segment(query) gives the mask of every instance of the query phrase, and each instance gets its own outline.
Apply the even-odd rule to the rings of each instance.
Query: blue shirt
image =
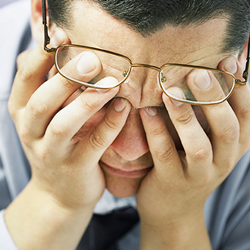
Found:
[[[17,249],[6,227],[4,220],[4,210],[9,204],[22,190],[27,184],[31,175],[30,167],[22,148],[13,123],[7,109],[7,104],[16,70],[16,58],[19,53],[36,45],[32,39],[30,28],[30,1],[24,0],[6,7],[0,10],[0,32],[1,36],[0,57],[0,210],[3,209],[0,213],[0,249],[16,250]],[[210,196],[206,202],[204,210],[206,224],[213,250],[250,250],[250,149],[242,158],[228,177]],[[135,197],[120,199],[113,196],[106,190],[103,196],[96,206],[94,212],[97,213],[106,213],[114,209],[129,206],[137,207]],[[137,225],[121,239],[118,244],[120,250],[130,249],[135,250],[139,250],[140,232],[140,226]]]

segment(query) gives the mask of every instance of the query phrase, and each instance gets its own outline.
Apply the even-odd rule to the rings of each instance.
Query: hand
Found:
[[[225,179],[233,169],[235,165],[249,147],[250,141],[250,91],[248,86],[240,86],[235,89],[233,94],[229,100],[217,105],[201,106],[210,128],[210,133],[207,135],[202,128],[196,117],[191,105],[174,102],[163,94],[163,100],[172,122],[180,138],[184,151],[177,151],[175,144],[166,128],[163,118],[158,110],[141,110],[140,112],[143,124],[146,132],[147,138],[154,163],[154,167],[142,182],[138,192],[137,201],[138,210],[141,218],[142,228],[142,235],[144,235],[143,225],[152,229],[151,234],[144,234],[150,237],[157,234],[152,233],[153,230],[158,232],[170,245],[170,238],[180,241],[174,243],[174,247],[169,249],[185,249],[177,246],[189,246],[194,249],[194,245],[198,245],[199,236],[201,231],[205,233],[205,227],[203,215],[203,210],[205,202],[208,197]],[[220,63],[219,68],[226,70],[233,70],[232,62],[237,60],[231,58],[227,58]],[[209,96],[214,95],[218,82],[212,78],[211,87],[203,91]],[[194,79],[194,74],[193,77],[189,77],[189,86],[195,94]],[[241,79],[242,71],[237,61],[237,72],[231,72]],[[183,243],[180,239],[187,240],[196,240],[196,244],[189,244],[177,245]],[[197,226],[200,220],[203,226]],[[209,245],[208,237],[204,236],[208,244]],[[207,249],[201,244],[202,247],[196,249]],[[159,238],[154,241],[160,242]],[[231,62],[231,66],[226,64]],[[183,235],[189,235],[184,238]],[[166,244],[164,249],[167,249]]]
[[[96,203],[100,198],[105,188],[105,182],[103,174],[98,163],[101,156],[113,141],[123,127],[130,109],[124,101],[117,99],[112,102],[105,114],[100,111],[104,105],[114,97],[120,88],[109,89],[105,92],[92,89],[87,89],[68,105],[64,107],[65,101],[81,87],[57,74],[46,82],[46,76],[54,63],[53,56],[43,51],[42,45],[32,51],[21,55],[18,60],[18,69],[9,103],[9,109],[15,123],[19,136],[32,168],[32,182],[39,189],[52,196],[58,204],[72,209],[81,208],[88,206],[93,208]],[[80,76],[83,81],[88,81],[97,75],[101,68],[99,59],[93,53],[92,58],[95,64],[95,70]],[[79,137],[78,131],[92,118],[91,131],[85,131],[85,135]],[[76,69],[76,63],[74,58],[64,69],[79,75]],[[93,122],[92,115],[99,114]]]

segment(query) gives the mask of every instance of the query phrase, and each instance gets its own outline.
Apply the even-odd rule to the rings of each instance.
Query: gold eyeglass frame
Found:
[[[57,63],[56,57],[58,52],[60,48],[65,47],[76,47],[89,49],[106,53],[121,57],[128,61],[130,65],[128,72],[124,72],[126,73],[123,80],[116,85],[111,88],[115,88],[125,82],[128,78],[131,72],[133,67],[142,67],[149,68],[155,70],[159,72],[158,77],[158,83],[164,93],[170,98],[183,103],[187,103],[193,105],[207,105],[218,104],[223,102],[229,98],[232,94],[234,90],[236,85],[240,85],[243,86],[247,84],[249,72],[250,56],[250,34],[248,40],[248,49],[246,61],[246,66],[242,76],[244,80],[237,79],[234,75],[226,71],[221,70],[213,68],[193,65],[181,64],[171,63],[167,63],[159,67],[153,65],[145,64],[133,64],[130,58],[124,55],[115,52],[93,47],[75,44],[63,44],[55,48],[48,48],[47,46],[50,42],[50,38],[48,34],[47,17],[47,13],[46,0],[42,0],[42,11],[44,30],[44,50],[48,53],[55,54],[55,65],[60,75],[65,78],[76,83],[86,87],[102,89],[106,89],[111,87],[97,86],[90,84],[81,82],[66,76],[62,74]],[[232,88],[228,95],[224,98],[222,100],[210,102],[202,102],[178,99],[168,94],[162,85],[161,74],[163,68],[169,66],[202,69],[220,73],[226,74],[230,76],[234,79],[234,83]]]

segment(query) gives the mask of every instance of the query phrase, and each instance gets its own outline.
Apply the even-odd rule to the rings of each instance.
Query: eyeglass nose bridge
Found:
[[[133,64],[132,63],[131,68],[136,67],[142,67],[149,68],[155,70],[159,72],[161,71],[161,67],[160,69],[159,67],[147,64]]]
[[[162,86],[160,82],[164,82],[166,81],[166,77],[165,76],[161,74],[161,68],[153,65],[147,64],[131,64],[131,69],[135,67],[142,67],[147,68],[158,71],[158,84],[161,89],[162,89]]]

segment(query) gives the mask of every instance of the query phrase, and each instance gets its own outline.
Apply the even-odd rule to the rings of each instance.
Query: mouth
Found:
[[[153,167],[154,166],[146,168],[138,170],[134,170],[130,171],[128,170],[126,171],[114,168],[102,162],[100,162],[100,164],[103,170],[108,173],[115,176],[126,178],[140,178],[144,176],[150,172]]]

